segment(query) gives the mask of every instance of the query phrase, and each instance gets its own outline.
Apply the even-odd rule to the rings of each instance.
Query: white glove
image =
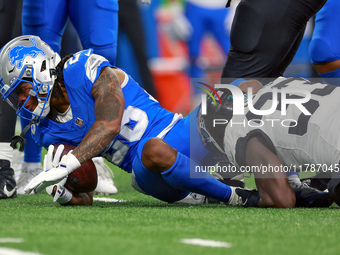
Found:
[[[47,187],[51,185],[59,182],[69,174],[73,171],[81,166],[80,162],[79,161],[70,151],[67,155],[63,156],[58,166],[50,169],[48,169],[38,175],[31,180],[24,190],[26,194],[27,194],[31,193],[33,189],[37,192],[39,192]]]
[[[72,194],[69,190],[64,187],[65,184],[67,180],[67,177],[66,177],[59,182],[59,183],[46,187],[46,192],[51,195],[52,195],[54,187],[56,187],[57,188],[55,193],[53,197],[53,201],[56,202],[58,202],[60,204],[64,204],[70,201],[71,200],[73,195]]]
[[[54,158],[53,155],[54,147],[55,146],[51,145],[48,147],[48,151],[47,153],[44,157],[43,170],[45,171],[49,169],[57,167],[60,161],[62,153],[64,149],[64,145],[59,145],[57,149]]]
[[[151,2],[151,0],[140,0],[142,4],[143,3],[150,4]]]
[[[71,192],[67,192],[66,188],[64,186],[66,182],[67,178],[68,177],[66,177],[56,184],[52,185],[46,187],[46,192],[51,195],[52,195],[53,191],[53,188],[56,186],[57,189],[53,198],[54,202],[57,202],[61,204],[66,203],[72,198],[72,193],[70,199],[67,195]],[[53,158],[54,145],[50,145],[48,148],[48,151],[44,158],[43,170],[45,171],[49,169],[57,167],[60,161],[62,153],[64,149],[64,145],[59,145]],[[66,198],[66,202],[64,198],[66,194]]]

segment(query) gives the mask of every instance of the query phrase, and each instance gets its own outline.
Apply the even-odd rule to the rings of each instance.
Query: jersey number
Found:
[[[306,115],[303,113],[300,114],[297,120],[297,125],[289,127],[288,133],[291,134],[302,136],[307,133],[308,122],[314,112],[318,109],[319,105],[320,105],[318,101],[314,99],[311,99],[303,105],[312,115]],[[322,88],[317,88],[310,92],[312,94],[320,96],[325,96],[330,94],[335,88],[335,86],[326,85]],[[260,109],[268,100],[272,100],[272,93],[269,92],[262,95],[260,97],[254,105],[254,109]],[[257,119],[261,120],[262,116],[256,115],[250,112],[249,111],[246,115],[248,120]],[[279,92],[277,97],[278,102],[276,110],[280,111],[281,107],[281,96]],[[303,98],[297,95],[293,95],[291,96],[287,96],[287,99]],[[272,86],[275,87],[277,86]],[[290,123],[293,124],[295,123]]]
[[[141,139],[147,127],[149,122],[147,114],[142,110],[130,105],[124,111],[121,128],[119,135],[123,137],[123,139],[130,143],[138,141]],[[114,142],[111,147],[114,151],[112,154],[106,153],[102,154],[106,159],[116,165],[119,165],[123,159],[126,155],[130,147],[128,144],[124,143],[121,140],[117,139]]]

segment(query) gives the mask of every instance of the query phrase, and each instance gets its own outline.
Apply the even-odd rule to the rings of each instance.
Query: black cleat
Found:
[[[340,205],[340,184],[339,184],[333,188],[328,192],[330,192],[330,196],[339,207]]]
[[[331,180],[331,176],[329,173],[321,172],[315,176],[308,178],[301,179],[301,182],[304,183],[310,187],[314,188],[318,190],[323,191],[327,189],[327,185],[330,180]]]
[[[321,191],[308,186],[305,182],[300,185],[291,185],[296,197],[296,203],[295,207],[305,207],[309,208],[316,207],[329,207],[334,201],[328,192]]]
[[[327,186],[327,187],[329,191],[330,196],[339,207],[340,205],[340,178],[336,177],[337,178],[332,178],[329,182]]]
[[[255,189],[239,188],[235,187],[231,187],[232,191],[231,195],[228,202],[226,203],[229,205],[235,206],[252,207],[258,207],[260,196],[259,197],[259,192]]]
[[[14,172],[12,168],[10,168],[10,162],[7,160],[0,160],[0,199],[14,198],[18,197],[16,192],[17,188],[16,183],[14,176]]]
[[[211,174],[218,180],[223,183],[229,186],[244,188],[245,188],[243,173],[238,173],[231,175],[232,174],[220,173],[215,172]]]

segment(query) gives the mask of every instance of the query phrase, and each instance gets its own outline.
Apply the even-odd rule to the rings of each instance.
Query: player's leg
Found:
[[[272,1],[260,0],[255,2],[248,0],[242,0],[237,7],[231,30],[231,46],[225,66],[222,74],[222,78],[232,77],[236,78],[243,77],[277,77],[282,75],[292,58],[287,56],[292,52],[296,51],[296,48],[300,43],[303,31],[308,20],[322,7],[326,0],[303,0],[299,1],[291,0],[284,0]]]
[[[143,146],[149,139],[145,139],[147,140],[141,141],[137,151],[137,155],[133,161],[132,184],[133,187],[140,192],[144,193],[144,194],[152,196],[160,200],[167,202],[175,202],[184,198],[190,193],[189,191],[177,189],[178,188],[173,187],[166,182],[161,175],[162,174],[152,172],[146,169],[142,161],[142,156]],[[168,162],[168,160],[165,161]]]
[[[288,208],[297,207],[327,207],[331,205],[332,201],[328,193],[311,189],[305,189],[302,187],[290,186],[287,179],[287,174],[284,170],[280,171],[282,164],[281,160],[270,150],[263,144],[262,144],[258,138],[254,136],[248,139],[247,140],[245,161],[246,165],[253,166],[257,166],[257,171],[254,171],[256,185],[260,194],[259,207],[266,207]],[[266,170],[265,166],[272,166]],[[269,169],[275,169],[279,169],[274,171]]]
[[[340,21],[338,17],[340,10],[340,1],[334,0],[328,0],[321,10],[316,14],[314,31],[312,39],[310,43],[309,50],[311,60],[315,67],[321,77],[326,78],[340,78],[340,48],[339,43],[340,37]],[[329,79],[329,82],[335,85],[340,85],[339,79]]]
[[[258,171],[254,171],[255,180],[257,188],[259,191],[260,197],[259,206],[262,207],[289,208],[294,208],[296,201],[295,195],[288,182],[286,177],[286,173],[282,171],[263,171],[264,167],[268,166],[277,167],[281,166],[283,164],[276,155],[263,144],[262,144],[258,138],[254,135],[253,137],[245,137],[244,143],[246,144],[244,149],[245,151],[244,164],[248,166],[258,167]]]
[[[132,46],[136,59],[138,63],[139,71],[141,78],[142,85],[145,90],[155,98],[157,97],[150,69],[149,70],[145,41],[145,36],[142,17],[139,9],[138,2],[134,1],[119,1],[119,29],[123,29],[127,34]]]
[[[200,172],[193,177],[189,174],[195,172],[194,168],[196,164],[186,156],[172,148],[163,140],[159,138],[148,138],[141,141],[138,150],[137,155],[133,163],[133,167],[138,185],[145,193],[167,202],[174,202],[184,198],[191,192],[193,192],[207,196],[218,200],[228,202],[231,192],[231,188],[228,186],[218,181],[209,174],[205,172]]]
[[[50,45],[53,50],[60,53],[61,43],[63,33],[65,28],[67,16],[67,9],[66,0],[53,0],[55,1],[45,0],[38,1],[32,0],[23,0],[22,25],[22,31],[25,36],[29,34],[38,36],[49,45]]]
[[[20,175],[18,181],[18,191],[17,189],[18,194],[25,194],[24,189],[31,179],[37,175],[42,171],[41,156],[42,147],[35,142],[32,136],[31,131],[32,130],[28,130],[25,136],[26,142],[27,140],[27,144],[24,148],[24,158],[21,169]],[[24,129],[28,124],[29,126],[29,121],[22,118],[20,118],[22,129]]]
[[[335,202],[336,204],[340,206],[340,173],[338,172],[333,172],[331,175],[331,179],[327,184],[327,188],[329,191],[331,197]]]
[[[11,140],[14,135],[15,130],[16,116],[15,111],[4,101],[0,98],[0,199],[16,197],[16,182],[14,176],[14,172],[12,168],[13,160],[13,150],[10,145]],[[2,29],[0,29],[0,48],[16,35],[20,33],[20,31],[16,31],[16,26],[21,23],[16,21],[21,11],[20,5],[22,1],[18,0],[14,0],[12,1],[2,1],[0,11],[0,24],[2,24]],[[18,26],[18,30],[20,30],[20,26]]]
[[[221,168],[225,169],[231,163],[219,157],[220,162],[218,162],[213,153],[206,148],[202,141],[199,133],[197,120],[200,107],[198,106],[186,117],[179,121],[169,132],[164,139],[165,142],[178,151],[188,157],[199,166],[207,170],[211,169],[212,176],[221,182],[229,186],[239,187],[244,188],[243,178],[243,173],[240,179],[239,173],[223,171],[218,171],[218,168],[215,168],[217,162]],[[240,196],[242,196],[242,201],[247,199],[250,201],[243,206],[257,206],[258,192],[248,191],[250,190],[244,190]],[[188,197],[183,200],[184,203],[188,200],[197,201],[197,197],[191,192]],[[231,195],[236,200],[237,196],[233,188]],[[190,176],[195,178],[195,172]],[[208,198],[209,204],[213,199]]]
[[[74,0],[69,2],[68,7],[70,20],[78,32],[81,41],[84,49],[93,48],[95,53],[103,56],[108,59],[113,66],[116,62],[117,46],[118,22],[118,4],[117,0],[96,1],[90,0]]]
[[[16,117],[15,111],[4,101],[0,99],[0,199],[8,198],[12,198],[16,197],[16,182],[14,176],[14,172],[11,166],[13,159],[13,150],[10,145],[11,140],[14,134],[15,127]]]

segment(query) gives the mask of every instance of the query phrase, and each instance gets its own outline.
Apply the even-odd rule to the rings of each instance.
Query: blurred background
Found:
[[[161,105],[171,111],[180,113],[184,115],[188,114],[191,108],[197,104],[197,100],[189,100],[198,93],[191,83],[191,78],[200,78],[210,84],[219,83],[222,69],[227,57],[227,53],[230,46],[229,35],[235,9],[240,0],[232,0],[230,8],[225,8],[227,0],[152,0],[150,5],[144,4],[139,0],[119,0],[119,19],[118,42],[116,65],[124,70],[129,74],[144,88],[159,101]],[[307,27],[304,38],[295,57],[284,76],[305,77],[318,77],[309,61],[308,48],[312,35],[314,21],[310,21]],[[69,20],[62,41],[61,56],[76,52],[82,49],[78,34]],[[16,33],[18,36],[20,27],[17,25]],[[17,17],[22,17],[19,8]]]
[[[147,61],[159,102],[170,111],[183,113],[185,116],[190,110],[190,98],[197,93],[190,82],[190,78],[202,78],[207,80],[210,84],[219,83],[223,66],[226,59],[226,53],[229,48],[229,34],[234,12],[239,0],[233,0],[230,8],[225,8],[226,1],[199,1],[194,0],[180,1],[172,1],[152,0],[150,5],[141,4],[137,1],[141,15],[144,31]],[[317,74],[311,64],[307,49],[313,33],[313,21],[310,21],[299,49],[294,59],[283,76],[306,77],[316,77]],[[117,66],[125,70],[137,80],[141,86],[144,86],[137,60],[131,42],[125,30],[119,28],[118,41]],[[207,15],[203,17],[198,14],[192,6],[203,2],[208,2],[209,7],[201,5]],[[214,11],[218,10],[224,12],[223,22],[219,21],[217,26],[213,19],[219,15],[209,15],[210,10]],[[195,22],[189,11],[194,11],[201,24]],[[223,34],[223,38],[215,38],[214,29]],[[197,41],[193,47],[192,39]],[[199,30],[197,36],[194,30]],[[199,44],[199,51],[192,48],[197,48]],[[120,6],[119,16],[122,10]],[[121,2],[130,0],[121,0]]]

